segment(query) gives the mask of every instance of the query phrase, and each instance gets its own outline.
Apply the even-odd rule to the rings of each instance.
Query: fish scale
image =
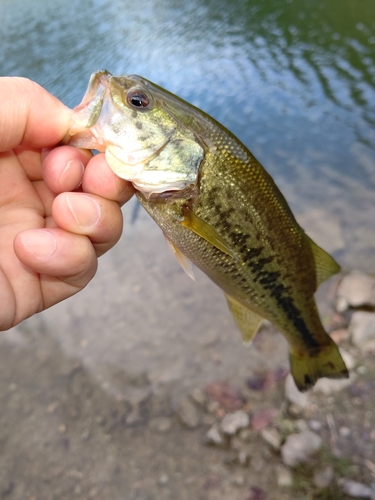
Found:
[[[299,390],[308,390],[320,377],[341,378],[349,375],[337,347],[322,326],[314,299],[314,293],[318,285],[339,270],[338,264],[306,235],[295,219],[285,199],[268,173],[244,145],[230,132],[208,115],[142,77],[134,76],[115,77],[103,70],[92,75],[86,95],[73,114],[70,144],[105,151],[108,163],[115,173],[133,183],[141,204],[161,228],[183,267],[190,275],[188,261],[192,262],[210,277],[225,293],[230,310],[245,342],[250,342],[263,318],[267,318],[283,333],[289,344],[291,371]]]

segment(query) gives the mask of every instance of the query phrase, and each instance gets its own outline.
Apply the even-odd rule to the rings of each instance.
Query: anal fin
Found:
[[[263,319],[263,318],[246,307],[232,297],[226,294],[227,303],[237,326],[241,332],[244,344],[248,344],[251,343]]]

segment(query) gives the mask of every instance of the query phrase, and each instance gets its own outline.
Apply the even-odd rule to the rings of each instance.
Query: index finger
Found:
[[[70,126],[72,110],[68,108],[60,101],[36,83],[28,79],[19,77],[2,77],[0,81],[0,128],[2,132],[0,136],[0,151],[7,151],[19,145],[26,145],[37,148],[50,147],[61,141],[66,134]]]
[[[133,185],[129,182],[115,175],[106,161],[104,153],[100,153],[93,157],[87,165],[84,174],[82,184],[82,188],[84,192],[95,194],[110,200],[116,201],[121,205],[128,201],[135,192]]]

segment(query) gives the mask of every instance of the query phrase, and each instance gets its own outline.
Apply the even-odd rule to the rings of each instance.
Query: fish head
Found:
[[[81,103],[73,110],[73,121],[68,134],[68,144],[83,148],[94,149],[105,153],[106,159],[112,170],[120,177],[132,182],[135,188],[147,197],[170,191],[182,191],[191,185],[196,186],[199,166],[204,156],[204,150],[197,137],[187,125],[189,117],[183,120],[182,101],[140,76],[112,76],[108,71],[100,71],[92,74],[86,93]]]

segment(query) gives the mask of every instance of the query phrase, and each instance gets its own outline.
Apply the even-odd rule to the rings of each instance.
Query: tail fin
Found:
[[[313,387],[316,382],[319,378],[326,377],[335,379],[348,378],[349,374],[348,370],[335,343],[330,339],[330,343],[319,350],[312,353],[308,352],[302,355],[290,352],[290,360],[291,372],[298,389],[303,392]]]

